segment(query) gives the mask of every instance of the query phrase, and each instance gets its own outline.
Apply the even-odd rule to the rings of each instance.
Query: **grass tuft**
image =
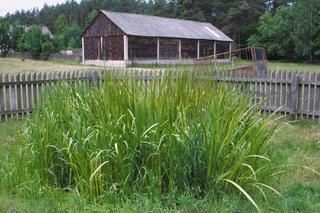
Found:
[[[264,189],[278,193],[269,183],[272,174],[276,173],[270,153],[271,149],[270,142],[276,128],[273,118],[262,118],[257,106],[250,105],[250,101],[245,95],[241,95],[236,87],[232,88],[228,86],[194,78],[185,72],[178,78],[169,75],[159,79],[146,82],[129,79],[115,79],[107,76],[101,88],[92,88],[83,84],[62,84],[47,91],[43,104],[29,119],[27,132],[28,144],[21,149],[19,162],[25,162],[20,171],[20,176],[39,177],[41,184],[55,186],[65,190],[76,192],[90,199],[116,194],[120,199],[126,199],[137,194],[147,194],[152,198],[161,200],[164,196],[181,194],[188,191],[195,197],[203,197],[228,193],[241,193],[260,211],[259,207],[253,197],[256,192],[261,193],[265,196]]]

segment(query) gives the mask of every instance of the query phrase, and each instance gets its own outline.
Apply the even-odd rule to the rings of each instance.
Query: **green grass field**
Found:
[[[276,71],[294,71],[313,72],[320,72],[320,65],[318,64],[311,64],[295,63],[271,61],[268,61],[268,64],[269,70]]]
[[[320,72],[320,65],[318,64],[314,64],[296,63],[288,62],[272,61],[268,61],[268,67],[270,71],[287,71],[316,72]],[[223,70],[234,69],[240,67],[244,67],[252,65],[251,62],[245,61],[236,61],[235,60],[234,65],[228,64],[217,64],[216,66],[212,65],[215,69],[219,70]],[[163,65],[159,66],[155,65],[136,65],[132,67],[139,68],[139,67],[146,68],[172,68],[172,65]],[[184,69],[189,69],[191,65],[174,65],[174,67],[176,67]],[[208,69],[208,66],[204,66],[205,69]]]
[[[99,69],[103,69],[103,68],[91,66],[84,66],[75,62],[71,61],[60,60],[54,61],[47,61],[27,60],[29,59],[24,60],[17,58],[1,58],[0,56],[0,73],[18,73],[39,72],[64,71],[74,71]]]
[[[104,69],[104,68],[92,66],[84,66],[73,61],[65,61],[61,60],[55,61],[43,61],[27,60],[23,61],[17,58],[0,58],[0,73],[11,73],[34,72],[39,72],[62,71],[68,71],[83,70]],[[277,70],[294,71],[300,71],[307,72],[305,71],[314,72],[312,71],[320,72],[320,65],[305,64],[299,63],[288,63],[273,61],[268,61],[269,70],[273,71]],[[135,68],[154,68],[154,66],[135,66]],[[184,66],[179,65],[179,67],[186,68],[190,65],[182,65]],[[160,66],[160,68],[166,68],[166,66]]]

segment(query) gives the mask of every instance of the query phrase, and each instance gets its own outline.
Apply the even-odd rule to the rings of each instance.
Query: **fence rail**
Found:
[[[198,78],[202,78],[220,82],[224,82],[230,86],[239,85],[242,91],[247,93],[252,96],[253,102],[261,105],[262,110],[266,113],[271,113],[276,112],[280,114],[289,116],[292,119],[320,119],[320,73],[310,73],[279,71],[272,71],[264,78],[259,78],[253,73],[240,70],[233,70],[222,72],[202,72],[193,73]],[[10,74],[0,75],[0,121],[29,114],[33,111],[36,104],[42,101],[44,95],[43,91],[46,86],[55,84],[61,81],[78,82],[86,82],[92,85],[98,85],[104,78],[103,72],[99,71],[76,71],[72,72],[31,73],[17,74]],[[130,76],[134,79],[139,80],[148,81],[161,78],[165,75],[165,70],[151,71],[142,70],[144,71],[135,70]]]
[[[40,73],[7,74],[4,75],[0,74],[0,120],[8,120],[9,118],[18,117],[25,115],[29,115],[33,111],[36,104],[42,101],[44,95],[43,91],[46,86],[56,84],[61,81],[77,82],[81,81],[83,82],[87,82],[92,85],[96,83],[97,75],[102,73],[95,72],[81,71],[76,71],[72,72],[62,72]]]
[[[263,111],[267,113],[271,113],[276,112],[288,116],[292,119],[320,119],[320,73],[276,71],[272,71],[268,73],[266,78],[247,77],[245,76],[240,77],[230,76],[228,73],[218,77],[213,77],[213,79],[220,81],[237,83],[241,85],[245,91],[252,95],[255,103],[260,104]]]
[[[75,61],[79,61],[79,63],[82,59],[80,54],[76,52],[74,55],[69,55],[58,53],[54,53],[50,54],[49,59],[52,60],[62,60]],[[34,59],[34,58],[30,52],[9,52],[8,55],[8,57],[14,57],[28,59]],[[38,59],[45,60],[46,58],[42,56],[39,56]]]

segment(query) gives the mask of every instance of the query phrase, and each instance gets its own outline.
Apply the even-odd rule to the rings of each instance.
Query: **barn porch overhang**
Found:
[[[231,42],[226,42],[207,40],[185,39],[158,37],[148,37],[124,35],[116,38],[111,36],[101,37],[95,37],[96,45],[96,54],[90,54],[90,58],[86,58],[84,48],[86,44],[91,42],[87,41],[94,38],[82,38],[83,51],[83,64],[92,64],[100,66],[127,67],[127,65],[140,64],[192,64],[194,59],[211,55],[219,55],[220,53],[231,52]],[[226,60],[219,59],[222,62],[226,62]],[[115,42],[110,43],[113,38]]]

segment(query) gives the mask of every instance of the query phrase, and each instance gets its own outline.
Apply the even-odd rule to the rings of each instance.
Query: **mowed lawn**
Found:
[[[280,62],[274,61],[268,61],[268,64],[269,70],[274,71],[291,71],[310,72],[320,72],[320,64],[313,64],[295,63]]]
[[[84,66],[76,62],[60,61],[48,61],[28,60],[24,60],[17,58],[1,58],[0,56],[0,74],[11,73],[42,72],[63,71],[74,71],[100,69],[104,69],[100,67],[88,66]]]
[[[94,66],[85,66],[80,64],[75,61],[46,61],[28,60],[24,60],[17,58],[0,58],[0,74],[9,73],[37,72],[46,72],[59,71],[96,70],[98,69],[101,70],[106,68]],[[285,71],[320,72],[320,65],[313,64],[293,63],[289,63],[273,61],[268,61],[269,70],[274,71],[278,71],[282,70]],[[135,69],[144,68],[149,68],[147,69],[156,68],[160,67],[154,66],[135,66]],[[164,68],[168,66],[161,66],[160,68]]]

